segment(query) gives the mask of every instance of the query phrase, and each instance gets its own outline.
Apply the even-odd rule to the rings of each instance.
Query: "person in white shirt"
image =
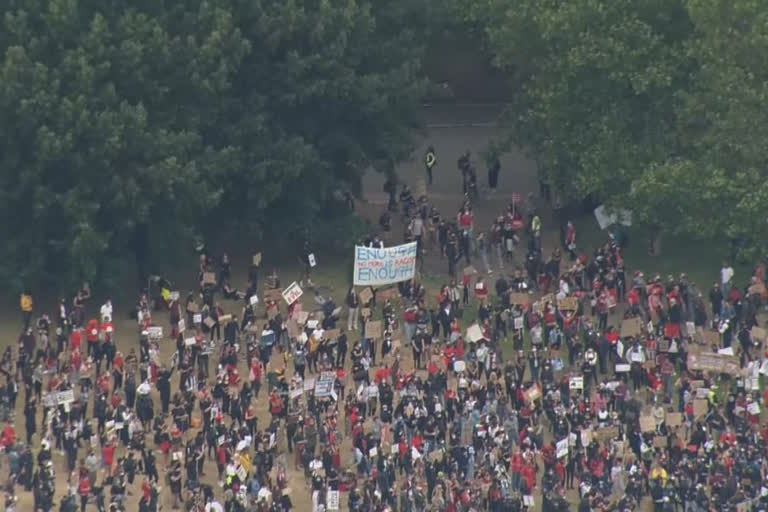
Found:
[[[100,311],[102,322],[108,321],[107,318],[111,319],[113,316],[113,308],[111,298],[107,298],[106,302],[101,306]]]
[[[732,267],[728,263],[724,261],[721,268],[720,273],[721,284],[723,292],[727,290],[730,283],[735,273]]]

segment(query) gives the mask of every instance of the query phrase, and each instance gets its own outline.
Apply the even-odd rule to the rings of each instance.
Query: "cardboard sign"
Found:
[[[720,335],[718,332],[710,330],[703,330],[701,334],[702,334],[702,338],[704,343],[710,348],[714,345],[714,346],[718,346],[720,343]]]
[[[259,252],[252,256],[252,265],[258,267],[260,266],[262,259],[262,254],[263,253]]]
[[[466,276],[478,274],[478,272],[474,266],[470,265],[470,266],[465,267],[462,274]]]
[[[330,329],[323,332],[323,339],[326,340],[337,340],[340,334],[340,329]]]
[[[305,311],[301,311],[297,316],[296,321],[299,326],[303,326],[306,324],[309,317],[309,313]]]
[[[558,308],[563,311],[578,311],[578,297],[565,297],[560,299],[558,303]]]
[[[378,339],[382,337],[382,321],[368,321],[365,325],[365,334],[366,338],[374,339]]]
[[[653,441],[653,446],[657,448],[666,448],[667,444],[667,437],[663,436],[654,436]]]
[[[359,294],[360,303],[364,305],[368,304],[372,299],[373,297],[373,292],[371,288],[369,287],[365,287]]]
[[[232,319],[232,315],[230,314],[225,314],[227,315],[223,315],[218,318],[219,323],[223,325],[229,323]]]
[[[620,336],[623,338],[640,336],[642,334],[643,326],[643,322],[640,318],[634,317],[636,318],[631,318],[622,320],[620,332]]]
[[[545,306],[549,303],[555,303],[555,295],[551,293],[543,295],[540,299],[540,302]]]
[[[656,428],[656,424],[655,420],[653,416],[649,416],[641,416],[639,420],[641,432],[645,433],[646,432],[653,432]]]
[[[533,402],[542,396],[541,388],[537,384],[533,384],[529,389],[525,391],[524,395],[529,402]]]
[[[215,285],[216,283],[216,274],[212,272],[207,272],[203,273],[203,284],[206,285]]]
[[[705,399],[695,399],[693,402],[694,415],[694,419],[698,419],[704,417],[708,412],[708,401]]]
[[[438,462],[442,460],[443,458],[443,451],[438,449],[439,450],[433,450],[429,455],[430,459],[434,462]]]
[[[529,305],[530,299],[528,293],[510,293],[510,304],[514,305],[525,306]]]
[[[204,321],[203,322],[209,329],[213,327],[216,323],[211,317],[206,317]]]
[[[194,313],[198,313],[199,311],[199,307],[197,303],[195,302],[191,302],[187,304],[186,309],[189,312]]]
[[[543,315],[545,311],[545,304],[542,300],[535,302],[532,304],[532,308],[533,312],[539,314],[539,315]]]
[[[471,342],[476,343],[485,338],[484,337],[482,330],[480,326],[476,324],[474,324],[467,329],[466,334],[466,338]]]
[[[395,300],[400,298],[400,291],[396,288],[391,288],[384,290],[380,290],[376,293],[380,299],[385,301],[388,300]]]
[[[751,330],[751,335],[753,339],[763,342],[765,342],[768,337],[768,330],[755,326]]]
[[[665,419],[665,423],[667,427],[676,427],[682,424],[683,417],[682,413],[667,413]]]
[[[688,370],[705,371],[709,371],[717,373],[725,373],[734,376],[739,375],[741,371],[740,363],[738,357],[725,354],[718,354],[710,352],[689,353],[687,359],[687,366]]]
[[[302,296],[303,292],[299,284],[295,281],[282,292],[282,296],[285,301],[288,305],[292,304]]]

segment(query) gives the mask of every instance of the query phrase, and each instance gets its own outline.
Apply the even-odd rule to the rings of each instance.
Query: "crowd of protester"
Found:
[[[31,493],[35,510],[158,510],[167,492],[171,507],[194,511],[290,511],[297,492],[309,493],[313,512],[345,507],[352,512],[493,511],[633,511],[649,505],[656,511],[765,510],[768,506],[767,425],[760,421],[766,399],[759,384],[768,371],[758,313],[767,300],[762,264],[745,280],[725,263],[707,296],[683,275],[663,277],[625,268],[620,241],[612,239],[589,254],[579,248],[573,222],[560,225],[560,244],[544,254],[541,217],[530,200],[515,199],[487,230],[475,227],[471,178],[464,183],[467,197],[454,216],[443,217],[422,193],[417,197],[406,187],[379,220],[383,231],[393,230],[392,214],[400,212],[405,241],[417,241],[421,267],[426,253],[447,262],[447,279],[439,289],[427,289],[416,279],[380,289],[351,288],[340,306],[318,286],[312,299],[285,305],[277,272],[260,277],[260,256],[253,259],[245,291],[232,288],[229,255],[214,258],[201,247],[198,289],[182,297],[165,278],[151,279],[130,315],[136,322],[135,332],[116,332],[115,311],[109,298],[94,312],[89,286],[59,304],[53,317],[37,313],[29,290],[20,297],[23,326],[17,350],[5,349],[1,362],[0,417],[6,424],[0,436],[7,462],[6,511],[15,510],[19,493]],[[299,251],[308,285],[315,258],[308,242]],[[704,371],[694,363],[706,357],[724,364]],[[374,234],[364,244],[384,245]],[[286,476],[299,470],[304,480]],[[426,169],[436,165],[434,151]]]

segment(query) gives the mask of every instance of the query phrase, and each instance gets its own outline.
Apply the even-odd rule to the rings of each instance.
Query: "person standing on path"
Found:
[[[425,164],[428,180],[428,184],[431,185],[433,184],[433,169],[436,164],[436,156],[434,148],[430,145],[427,150],[425,156]]]
[[[22,313],[23,321],[23,330],[26,331],[30,325],[33,308],[33,298],[30,290],[26,288],[20,296],[20,308]]]

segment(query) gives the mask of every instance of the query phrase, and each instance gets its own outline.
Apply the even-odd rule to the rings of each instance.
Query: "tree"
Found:
[[[509,140],[527,147],[537,161],[542,178],[574,201],[593,195],[609,205],[632,208],[637,220],[660,231],[704,237],[746,237],[756,244],[768,227],[764,205],[767,194],[762,163],[765,120],[766,77],[760,63],[766,55],[766,20],[768,5],[752,0],[674,0],[631,0],[518,1],[512,9],[504,0],[467,1],[467,20],[483,26],[498,65],[509,72],[519,90],[505,120]]]
[[[127,251],[136,255],[141,274],[148,272],[150,244],[173,249],[179,240],[221,224],[221,217],[262,227],[290,210],[310,218],[328,203],[335,189],[353,187],[367,165],[394,161],[409,152],[413,131],[417,126],[415,109],[424,84],[420,74],[420,44],[410,22],[397,24],[407,2],[396,3],[394,12],[362,0],[184,0],[121,2],[114,0],[8,0],[0,8],[4,25],[0,33],[0,211],[8,221],[0,229],[4,277],[16,284],[45,281],[67,286],[81,279],[93,280],[115,272]]]

